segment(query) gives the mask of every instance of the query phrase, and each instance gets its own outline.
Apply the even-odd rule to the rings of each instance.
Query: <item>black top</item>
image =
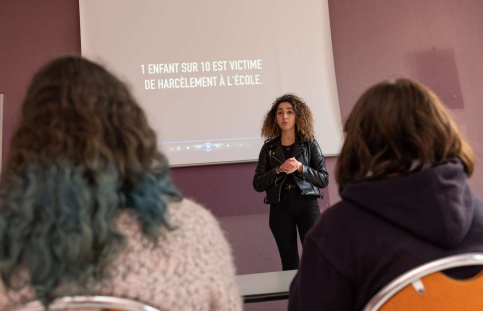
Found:
[[[282,145],[282,149],[284,154],[285,160],[291,158],[293,153],[293,148],[294,144],[293,144],[289,146],[286,146]]]

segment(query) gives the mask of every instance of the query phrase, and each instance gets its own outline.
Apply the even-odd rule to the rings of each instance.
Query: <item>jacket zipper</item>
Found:
[[[280,202],[281,196],[281,192],[283,184],[287,177],[287,176],[286,174],[280,185],[278,196],[278,202]],[[275,153],[272,151],[270,151],[270,156],[276,160],[281,164],[283,164],[283,162],[278,159],[278,158],[273,155]],[[276,185],[276,182],[275,183]]]
[[[272,151],[270,151],[270,156],[274,158],[276,160],[281,164],[283,164],[283,162],[278,159],[278,158],[273,155],[274,152]],[[275,183],[276,184],[279,179],[277,177]],[[283,181],[282,182],[283,184]]]
[[[271,157],[278,161],[281,165],[282,164],[284,163],[278,159],[278,158],[273,155],[274,153],[275,152],[271,151],[270,152]]]

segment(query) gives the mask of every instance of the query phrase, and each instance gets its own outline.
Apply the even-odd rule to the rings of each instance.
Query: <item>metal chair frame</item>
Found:
[[[133,300],[123,298],[108,296],[65,296],[67,297],[56,298],[49,306],[49,311],[63,310],[68,309],[93,308],[108,309],[112,309],[124,311],[162,311],[157,309]],[[45,307],[38,301],[35,301],[4,310],[5,311],[45,311]]]
[[[389,283],[378,292],[366,305],[362,311],[374,311],[378,310],[393,296],[408,285],[412,284],[419,293],[420,290],[424,291],[424,287],[421,289],[420,279],[425,276],[448,269],[459,267],[483,265],[483,253],[469,253],[467,254],[455,255],[432,261],[428,263],[419,266],[401,275]]]

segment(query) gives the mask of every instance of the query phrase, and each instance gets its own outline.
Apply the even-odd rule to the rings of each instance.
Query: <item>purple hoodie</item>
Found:
[[[483,252],[483,204],[471,191],[466,182],[467,177],[462,164],[459,160],[455,159],[444,164],[401,177],[379,180],[366,178],[347,184],[341,195],[342,201],[325,211],[305,238],[303,255],[299,271],[291,286],[289,305],[289,310],[361,310],[370,299],[386,284],[403,273],[428,261],[451,255],[468,252]],[[479,268],[470,267],[448,271],[447,274],[459,278],[469,277],[478,272]]]

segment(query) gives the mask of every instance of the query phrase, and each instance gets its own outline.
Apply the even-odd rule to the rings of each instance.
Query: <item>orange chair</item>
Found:
[[[161,310],[148,306],[133,300],[109,296],[66,296],[54,300],[49,306],[49,311],[83,309],[108,310],[131,311],[161,311]],[[38,301],[34,301],[21,305],[1,311],[45,311],[45,307]]]
[[[455,311],[465,310],[483,310],[483,271],[471,278],[464,280],[456,280],[445,275],[440,271],[458,267],[483,265],[483,253],[472,253],[452,256],[440,259],[424,264],[409,271],[400,276],[381,289],[368,303],[362,311],[390,311],[449,310]]]

